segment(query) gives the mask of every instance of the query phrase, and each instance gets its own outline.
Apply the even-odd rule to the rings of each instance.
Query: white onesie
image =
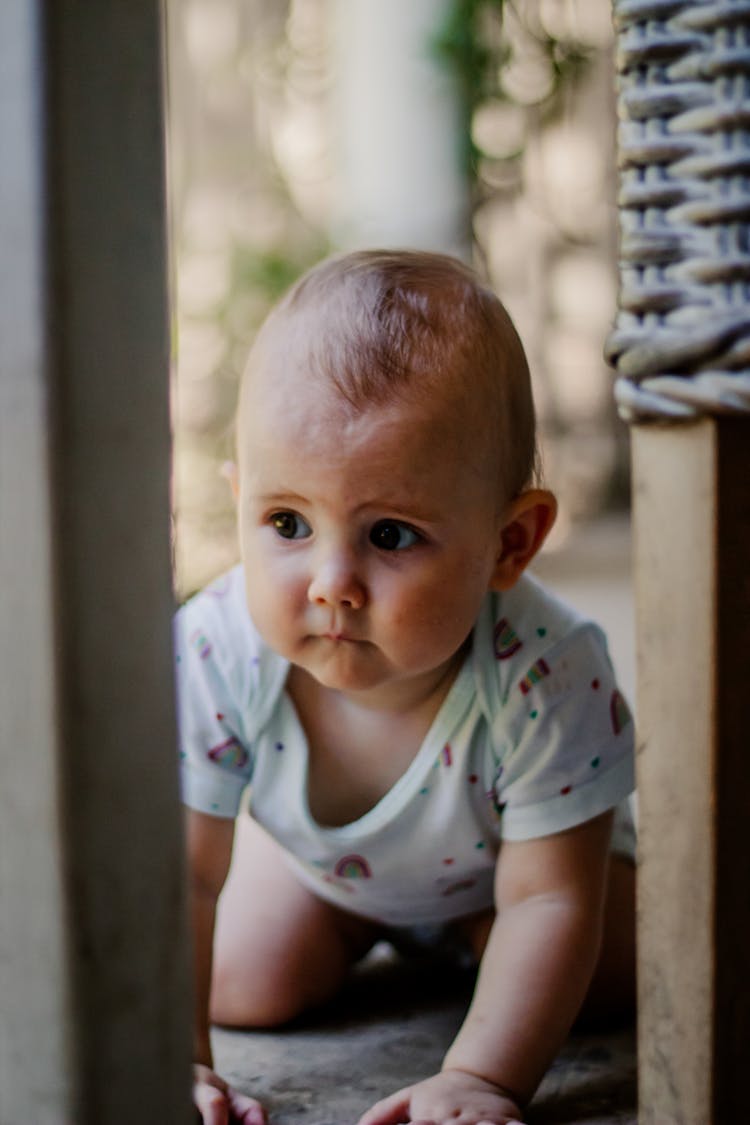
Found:
[[[285,686],[290,664],[268,648],[253,626],[246,607],[243,569],[238,566],[190,600],[177,614],[175,633],[183,800],[190,808],[221,817],[235,817],[248,784],[251,814],[282,844],[298,877],[318,895],[360,915],[391,926],[436,924],[492,905],[494,866],[501,841],[541,837],[575,826],[615,806],[633,790],[633,722],[615,682],[602,633],[526,574],[509,593],[487,595],[473,633],[471,648],[424,741],[406,772],[376,805],[355,822],[334,828],[316,824],[307,804],[307,742]]]

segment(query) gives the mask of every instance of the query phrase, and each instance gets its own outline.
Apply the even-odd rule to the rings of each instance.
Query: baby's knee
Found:
[[[212,981],[210,1004],[210,1018],[212,1023],[228,1027],[242,1027],[262,1029],[275,1028],[287,1023],[302,1013],[310,1004],[304,993],[291,978],[282,972],[259,974],[256,979],[249,979],[229,966],[215,966]]]

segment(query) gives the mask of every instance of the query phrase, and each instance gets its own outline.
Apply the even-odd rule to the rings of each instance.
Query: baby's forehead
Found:
[[[438,478],[449,465],[465,470],[479,481],[502,479],[502,458],[490,416],[477,397],[449,381],[438,382],[428,395],[403,387],[382,401],[353,404],[326,377],[313,375],[305,366],[288,365],[279,379],[268,369],[258,371],[237,430],[239,463],[266,477],[291,456],[296,463],[306,460],[312,473],[338,466],[340,476],[348,478],[351,467],[367,462],[370,476],[374,470],[373,456],[384,457],[394,474],[408,478],[437,472]],[[397,449],[401,451],[398,457],[383,452]]]
[[[485,395],[487,388],[481,370],[488,367],[487,326],[477,316],[463,315],[447,289],[436,305],[435,294],[431,292],[429,316],[417,303],[394,311],[373,307],[373,302],[347,303],[344,287],[304,301],[281,303],[262,326],[250,355],[246,376],[264,380],[303,377],[317,380],[322,388],[329,384],[358,406],[421,393],[452,398],[458,385],[464,398]]]
[[[258,334],[243,379],[240,406],[251,399],[258,406],[270,399],[292,402],[301,390],[323,396],[337,413],[429,401],[435,408],[448,412],[465,435],[466,456],[499,463],[499,477],[515,494],[533,473],[535,456],[534,413],[528,366],[521,343],[508,313],[495,295],[463,264],[430,254],[374,252],[351,255],[319,265],[298,281],[274,309]]]
[[[261,396],[249,398],[243,424],[238,430],[239,463],[247,497],[302,497],[332,506],[335,497],[342,497],[359,510],[369,506],[396,509],[436,520],[448,498],[458,491],[471,496],[476,486],[494,498],[498,475],[497,443],[486,442],[458,413],[435,398],[421,402],[413,399],[355,408],[334,390],[316,397],[309,384],[303,385],[299,397],[288,392],[294,388],[267,385],[263,387],[257,385]]]
[[[298,414],[318,413],[346,420],[369,414],[409,415],[413,426],[431,424],[441,416],[450,419],[451,427],[463,422],[476,430],[481,418],[487,418],[488,404],[487,380],[475,376],[476,372],[462,363],[452,363],[450,355],[432,356],[403,377],[391,378],[367,349],[350,348],[338,356],[329,346],[324,362],[315,346],[290,348],[280,335],[281,347],[264,350],[249,367],[244,382],[245,414],[259,410],[275,411],[291,419]]]

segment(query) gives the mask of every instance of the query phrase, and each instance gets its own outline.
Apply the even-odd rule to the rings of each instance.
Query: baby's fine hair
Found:
[[[259,338],[280,328],[291,351],[304,348],[304,361],[311,376],[324,377],[355,410],[389,402],[403,395],[432,395],[449,385],[463,395],[479,396],[480,418],[489,425],[506,500],[516,496],[533,479],[536,469],[535,418],[529,371],[523,347],[510,317],[499,299],[471,268],[449,256],[417,250],[365,250],[334,256],[313,267],[292,286],[269,316]]]

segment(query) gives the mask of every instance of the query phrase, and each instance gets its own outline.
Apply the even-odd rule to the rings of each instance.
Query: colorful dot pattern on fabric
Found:
[[[490,603],[477,631],[477,667],[470,663],[483,721],[494,721],[488,732],[474,740],[473,710],[452,725],[435,726],[439,738],[430,741],[410,784],[409,796],[420,830],[425,823],[432,833],[420,855],[424,899],[432,894],[437,915],[442,909],[440,895],[457,894],[446,914],[464,899],[467,905],[486,901],[494,856],[506,829],[512,837],[527,806],[539,806],[539,817],[568,818],[587,802],[586,790],[597,792],[606,771],[626,754],[627,730],[618,742],[612,732],[633,721],[596,644],[567,642],[567,618],[558,618],[541,603],[533,606],[507,598]],[[255,775],[254,801],[260,793],[260,777],[286,777],[285,761],[297,777],[297,730],[280,721],[246,737],[241,723],[247,701],[277,681],[264,675],[267,651],[259,644],[255,651],[245,645],[233,658],[228,690],[202,696],[200,722],[193,720],[192,740],[183,742],[198,768],[184,771],[187,790],[199,792],[201,807],[227,815],[231,814],[229,792],[241,792],[257,752],[266,755]],[[405,850],[401,840],[371,841],[358,831],[338,838],[312,836],[299,858],[307,861],[319,887],[329,886],[328,896],[373,918],[373,907],[394,912],[386,872],[401,871]],[[192,680],[212,686],[225,678],[225,640],[211,618],[194,614],[186,618],[181,640],[190,642],[181,654]],[[455,799],[471,818],[454,833],[450,802]],[[395,879],[393,895],[402,895],[409,910],[412,904],[406,871],[402,888]],[[557,715],[570,724],[571,738],[563,731],[557,752]],[[533,774],[533,753],[538,746],[545,773]],[[278,822],[283,829],[288,803],[285,788]],[[221,625],[220,607],[210,607]],[[578,738],[580,715],[582,728],[589,737]],[[235,685],[248,693],[238,698]]]
[[[502,617],[497,623],[494,630],[494,652],[496,659],[501,660],[509,659],[521,648],[523,643],[507,619]]]

